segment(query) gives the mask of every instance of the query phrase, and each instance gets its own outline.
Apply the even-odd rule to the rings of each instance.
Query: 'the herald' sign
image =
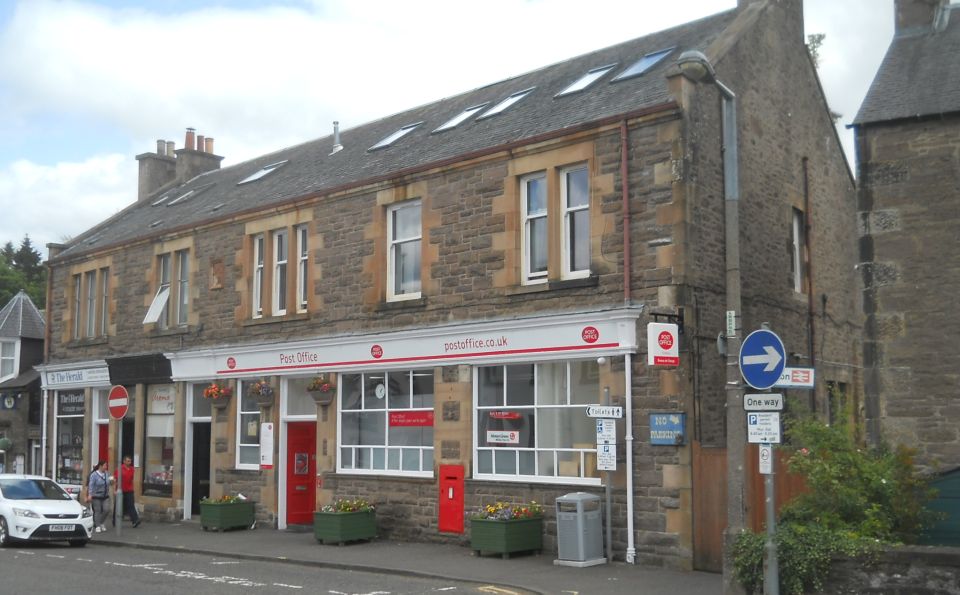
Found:
[[[669,323],[649,323],[647,328],[648,350],[648,357],[647,366],[679,366],[679,358],[678,325]]]

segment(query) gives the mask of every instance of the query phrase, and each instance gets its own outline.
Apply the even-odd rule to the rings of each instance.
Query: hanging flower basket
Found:
[[[262,379],[252,383],[248,389],[248,394],[254,398],[260,406],[268,407],[272,405],[274,401],[274,389],[267,380]]]
[[[337,393],[337,387],[333,379],[327,374],[320,374],[312,378],[307,390],[318,405],[327,406],[333,401]]]
[[[233,393],[232,389],[227,385],[214,382],[204,389],[203,394],[204,398],[210,401],[211,405],[218,409],[226,408],[229,404]]]

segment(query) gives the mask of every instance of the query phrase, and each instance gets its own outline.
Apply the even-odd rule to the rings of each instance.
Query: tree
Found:
[[[23,273],[28,283],[32,284],[38,281],[43,271],[41,264],[41,255],[33,247],[29,235],[25,235],[14,257],[14,266]]]
[[[0,309],[4,306],[22,289],[26,289],[27,284],[23,275],[8,263],[4,251],[0,251]]]
[[[41,263],[41,255],[33,247],[28,235],[25,235],[18,250],[14,248],[14,243],[7,241],[0,250],[0,307],[6,304],[21,289],[25,291],[37,307],[41,309],[45,309],[46,283],[46,270]]]

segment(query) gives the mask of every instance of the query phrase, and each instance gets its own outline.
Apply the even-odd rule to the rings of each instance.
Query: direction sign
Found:
[[[126,416],[128,409],[129,396],[126,387],[119,385],[111,387],[108,397],[108,407],[112,419],[119,420]]]
[[[815,386],[815,368],[784,367],[782,374],[774,386],[778,388],[796,388],[813,389]]]
[[[591,405],[586,407],[586,413],[589,418],[611,418],[620,419],[623,415],[623,409],[619,406],[611,406]]]
[[[783,395],[779,393],[763,393],[761,394],[745,394],[743,404],[745,411],[781,411],[784,407],[784,402]]]
[[[748,442],[762,444],[779,444],[781,441],[780,416],[780,412],[749,412],[747,415],[747,420]]]
[[[761,390],[769,388],[778,381],[784,368],[786,355],[784,346],[780,338],[773,332],[765,329],[761,329],[753,332],[744,339],[740,349],[739,360],[741,374],[747,384],[752,387]]]

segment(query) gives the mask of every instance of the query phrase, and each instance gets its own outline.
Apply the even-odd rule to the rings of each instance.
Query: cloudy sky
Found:
[[[631,0],[492,0],[471,4],[439,0],[1,0],[0,9],[0,242],[19,242],[26,233],[46,258],[46,244],[71,238],[136,200],[137,154],[156,150],[156,139],[173,140],[180,149],[186,126],[215,139],[215,151],[230,165],[273,150],[330,134],[334,119],[345,128],[732,7],[736,0],[675,0],[669,3]],[[893,28],[892,0],[805,0],[806,33],[825,33],[819,72],[832,110],[841,114],[841,131],[849,155],[853,138],[842,126],[853,119],[890,41]]]

